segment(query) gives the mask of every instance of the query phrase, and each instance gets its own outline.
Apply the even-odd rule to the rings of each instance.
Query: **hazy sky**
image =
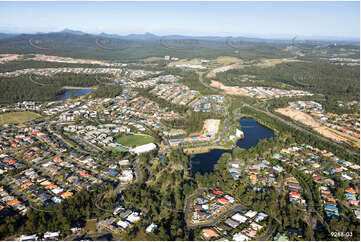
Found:
[[[314,36],[359,37],[360,33],[360,2],[354,2],[0,2],[0,32],[53,32],[68,28],[93,33],[103,32],[120,34],[139,33],[149,32],[162,35],[169,34],[234,36],[247,34],[266,35],[293,35]]]

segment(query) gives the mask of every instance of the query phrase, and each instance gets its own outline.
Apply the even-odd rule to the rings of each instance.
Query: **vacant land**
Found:
[[[207,75],[208,78],[212,78],[216,77],[216,73],[223,72],[225,72],[232,69],[238,69],[246,67],[241,65],[242,64],[235,63],[234,64],[218,67],[214,69],[210,72]]]
[[[21,55],[13,54],[0,54],[0,64],[2,64],[9,61],[13,61],[19,59]]]
[[[158,57],[148,57],[144,59],[142,59],[146,62],[155,62],[159,61],[164,60],[164,58]]]
[[[300,60],[292,59],[282,58],[284,59],[264,59],[259,63],[255,64],[255,66],[262,67],[272,67],[278,64],[290,62],[300,62]]]
[[[300,60],[283,58],[284,59],[262,59],[259,63],[253,64],[243,64],[242,60],[239,60],[239,62],[234,62],[228,61],[228,63],[233,63],[228,65],[219,67],[214,69],[210,72],[207,75],[208,78],[214,78],[216,75],[216,73],[225,72],[234,69],[242,69],[242,68],[254,66],[264,68],[268,67],[272,67],[278,64],[290,62],[300,62],[298,61]],[[233,61],[236,59],[232,59]]]
[[[210,86],[223,90],[225,93],[226,94],[235,95],[246,96],[250,96],[246,93],[241,91],[238,87],[230,86],[226,86],[222,83],[214,80],[211,80],[211,82]]]
[[[301,111],[296,110],[288,108],[280,108],[275,110],[275,111],[280,113],[305,125],[312,127],[312,129],[326,137],[339,141],[342,141],[355,146],[360,147],[360,142],[358,139],[344,133],[342,133],[336,130],[331,129],[321,124],[312,118],[312,116]]]
[[[208,134],[212,134],[210,135],[215,136],[217,134],[220,122],[220,120],[218,119],[208,119],[204,121],[204,123],[203,130],[204,128],[204,133]]]
[[[41,115],[33,112],[12,112],[8,113],[0,114],[0,125],[1,125],[9,123],[17,123],[21,124],[25,122],[33,120],[42,117]]]
[[[117,142],[125,146],[129,147],[133,147],[143,145],[145,144],[154,142],[154,138],[150,136],[140,135],[130,135],[128,136],[123,136],[117,139]]]
[[[235,57],[229,56],[220,56],[216,58],[216,62],[219,64],[223,64],[227,65],[240,62],[242,60],[240,59]]]

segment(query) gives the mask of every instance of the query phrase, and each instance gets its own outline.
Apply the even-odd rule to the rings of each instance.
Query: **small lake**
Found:
[[[73,97],[77,97],[82,96],[91,92],[92,92],[92,89],[65,89],[64,94],[56,98],[57,101],[60,101],[68,99],[72,95]]]
[[[258,123],[255,119],[249,118],[241,118],[239,121],[241,125],[241,128],[244,133],[244,138],[237,141],[237,146],[243,149],[248,149],[255,146],[261,139],[270,138],[275,136],[274,132],[270,129]],[[213,172],[214,166],[223,153],[231,153],[231,150],[213,149],[208,152],[194,155],[191,159],[192,168],[191,172],[193,177],[198,171],[202,174],[208,172]]]

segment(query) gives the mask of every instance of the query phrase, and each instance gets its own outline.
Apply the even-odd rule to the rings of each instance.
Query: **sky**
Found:
[[[0,2],[0,32],[13,33],[57,32],[66,28],[91,33],[99,33],[103,32],[122,35],[148,32],[160,35],[178,34],[198,36],[202,35],[225,36],[261,36],[265,37],[310,36],[324,36],[360,38],[360,2],[354,2]]]

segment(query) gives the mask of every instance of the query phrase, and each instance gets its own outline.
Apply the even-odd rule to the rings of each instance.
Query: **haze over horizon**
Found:
[[[360,2],[355,2],[0,2],[0,32],[15,33],[57,32],[67,28],[94,34],[104,33],[123,35],[144,33],[148,32],[158,35],[165,35],[176,34],[194,36],[242,36],[272,38],[289,38],[293,36],[312,37],[359,38],[360,34]]]

